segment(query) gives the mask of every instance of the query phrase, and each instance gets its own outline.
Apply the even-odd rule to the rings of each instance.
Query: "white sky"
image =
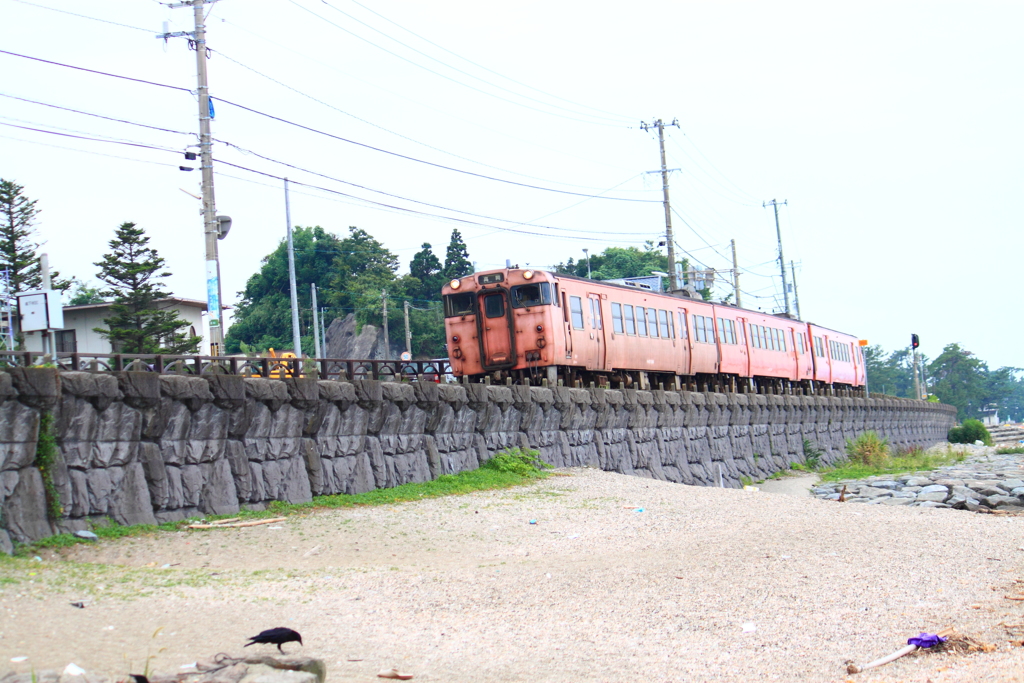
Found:
[[[609,201],[527,189],[432,168],[304,131],[234,108],[220,98],[362,143],[460,169],[564,190],[660,201],[660,177],[642,175],[660,166],[656,138],[638,128],[640,120],[679,118],[667,141],[673,207],[694,230],[673,216],[677,243],[710,267],[728,268],[728,240],[736,238],[743,272],[741,283],[747,307],[774,310],[781,302],[773,215],[762,200],[789,200],[780,210],[786,261],[795,260],[803,318],[859,335],[892,350],[916,332],[933,358],[947,342],[959,342],[993,366],[1024,365],[1016,346],[1024,324],[1011,303],[1017,292],[1024,148],[1021,78],[1023,4],[1007,2],[652,2],[636,4],[552,0],[498,4],[461,1],[361,3],[459,57],[421,40],[348,0],[220,0],[209,17],[210,81],[216,104],[215,137],[287,163],[404,197],[494,218],[476,219],[490,227],[537,222],[527,236],[483,226],[459,225],[480,270],[513,262],[540,267],[656,237],[665,230],[661,203]],[[61,137],[0,125],[0,177],[18,182],[42,210],[38,226],[53,268],[89,280],[117,225],[130,220],[144,226],[174,275],[169,286],[180,296],[205,299],[200,204],[178,188],[198,194],[199,172],[180,173],[178,154]],[[166,19],[172,31],[192,29],[192,9],[168,9],[154,0],[0,0],[0,50],[193,89],[196,60],[183,39],[156,40]],[[0,93],[180,131],[198,131],[196,101],[188,94],[0,55]],[[233,216],[233,232],[220,244],[224,297],[228,304],[285,232],[282,182],[218,165],[216,187],[218,213]],[[291,202],[293,224],[318,224],[343,236],[351,224],[362,227],[407,261],[428,240],[442,260],[453,224],[296,187]],[[123,139],[178,150],[196,138],[144,129],[0,97],[0,123]],[[215,158],[394,205],[454,216],[289,169],[217,144]],[[39,8],[39,4],[148,30],[133,30]],[[467,73],[460,73],[413,51],[387,35]]]

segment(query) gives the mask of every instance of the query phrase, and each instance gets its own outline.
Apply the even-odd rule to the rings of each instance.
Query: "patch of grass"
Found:
[[[805,460],[802,467],[807,471],[811,471],[815,470],[821,466],[821,459],[824,454],[824,452],[808,439],[803,439],[803,453]]]
[[[836,481],[848,479],[859,479],[879,475],[893,475],[921,471],[928,471],[963,460],[967,454],[948,447],[945,452],[928,454],[920,449],[913,449],[892,455],[880,465],[873,466],[847,460],[832,468],[821,470],[819,473],[823,481]]]
[[[317,510],[394,504],[448,496],[464,495],[478,491],[506,489],[531,483],[551,475],[544,470],[552,466],[540,460],[538,451],[517,449],[501,451],[477,469],[452,475],[442,475],[435,480],[408,484],[356,494],[340,494],[314,497],[311,502],[294,504],[273,500],[264,511],[242,510],[234,514],[213,515],[202,518],[209,521],[237,516],[245,520],[291,515]],[[102,540],[151,534],[163,531],[181,531],[189,524],[199,522],[199,517],[186,520],[155,525],[148,524],[121,526],[111,520],[108,526],[95,526],[92,530]],[[27,556],[39,549],[50,548],[54,549],[94,542],[66,533],[49,537],[28,545],[20,545],[14,550],[17,556]]]
[[[890,458],[888,440],[880,437],[875,431],[867,431],[852,439],[846,440],[846,453],[850,463],[874,468],[883,467]]]
[[[1013,447],[1000,447],[994,452],[997,454],[1024,454],[1024,446],[1017,446]]]

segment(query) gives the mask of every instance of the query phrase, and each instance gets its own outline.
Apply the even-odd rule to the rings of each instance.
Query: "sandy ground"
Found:
[[[693,487],[576,468],[529,487],[385,507],[317,512],[278,524],[235,530],[164,533],[48,554],[40,560],[0,561],[0,671],[63,668],[69,661],[97,673],[120,676],[143,668],[170,673],[204,655],[270,650],[268,645],[241,650],[246,638],[265,628],[285,625],[301,631],[306,645],[285,647],[326,661],[329,681],[373,681],[381,668],[398,667],[424,681],[988,681],[1024,681],[1024,602],[1005,598],[1024,595],[1024,517],[981,515],[952,510],[840,504],[799,496]],[[950,626],[996,646],[995,652],[965,655],[922,653],[856,677],[845,674],[845,661],[866,662],[901,648],[908,637]]]

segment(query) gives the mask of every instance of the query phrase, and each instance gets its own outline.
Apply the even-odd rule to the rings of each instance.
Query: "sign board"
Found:
[[[61,292],[50,290],[34,290],[20,293],[17,297],[22,332],[27,332],[63,329],[64,325]]]
[[[406,351],[401,353],[401,360],[404,361],[411,361],[412,357],[410,353]]]

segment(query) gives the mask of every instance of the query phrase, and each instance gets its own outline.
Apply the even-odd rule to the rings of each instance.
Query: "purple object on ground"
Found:
[[[922,648],[929,648],[942,642],[946,642],[947,638],[933,634],[924,633],[920,633],[918,637],[913,637],[908,639],[907,643]]]

